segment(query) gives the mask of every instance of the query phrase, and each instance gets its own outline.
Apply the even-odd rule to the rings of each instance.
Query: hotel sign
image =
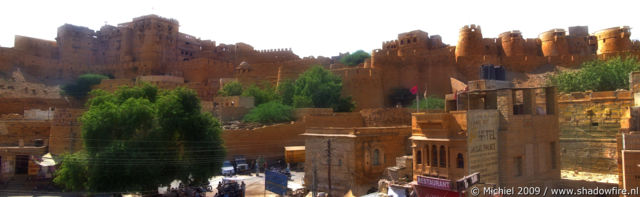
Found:
[[[423,176],[417,176],[417,184],[421,186],[438,189],[445,190],[451,190],[452,186],[451,188],[452,183],[450,180],[435,178]]]
[[[464,163],[468,166],[468,172],[479,172],[479,175],[483,177],[483,182],[497,184],[498,183],[498,141],[499,115],[497,110],[469,110],[467,113],[467,133],[468,131],[467,146],[468,162]]]

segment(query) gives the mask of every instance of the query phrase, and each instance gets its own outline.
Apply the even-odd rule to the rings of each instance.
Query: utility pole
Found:
[[[317,165],[315,157],[314,156],[313,163],[313,177],[312,193],[312,197],[317,197]]]
[[[331,145],[331,141],[332,140],[328,139],[327,144],[327,158],[328,164],[327,162],[328,168],[328,196],[331,196],[332,189],[331,178]]]

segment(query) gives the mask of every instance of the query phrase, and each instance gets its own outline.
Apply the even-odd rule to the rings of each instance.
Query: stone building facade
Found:
[[[559,95],[558,101],[559,113],[560,141],[562,170],[564,170],[610,174],[617,174],[617,159],[618,155],[616,138],[621,127],[621,122],[624,118],[625,112],[628,108],[633,105],[633,99],[631,91],[622,90],[618,91],[590,92],[577,92]]]
[[[640,184],[640,108],[637,103],[640,99],[640,76],[640,72],[632,72],[630,75],[630,89],[633,94],[634,105],[626,109],[625,114],[621,121],[621,127],[620,132],[617,137],[618,166],[619,182],[620,187],[628,190],[637,189]]]
[[[37,174],[39,168],[33,163],[32,158],[41,156],[48,152],[49,139],[49,135],[51,124],[51,118],[39,119],[40,120],[30,119],[26,119],[19,115],[11,117],[4,117],[0,119],[0,181],[4,182],[17,175],[22,176],[33,175],[34,169]]]
[[[333,196],[343,196],[349,193],[358,196],[364,195],[377,188],[377,183],[383,174],[386,168],[395,165],[395,158],[410,153],[408,141],[410,126],[395,126],[393,127],[359,127],[341,128],[337,127],[319,128],[308,128],[303,135],[305,139],[305,187],[312,188],[314,182],[318,191],[326,192]],[[328,190],[331,185],[331,191]]]
[[[414,113],[412,121],[412,144],[414,159],[414,179],[418,176],[425,176],[446,179],[454,181],[472,173],[480,172],[481,182],[491,186],[509,187],[514,186],[547,186],[560,179],[560,156],[558,136],[559,132],[555,89],[551,87],[531,88],[512,88],[510,84],[488,89],[480,88],[470,83],[469,90],[447,98],[456,98],[447,100],[446,113]]]

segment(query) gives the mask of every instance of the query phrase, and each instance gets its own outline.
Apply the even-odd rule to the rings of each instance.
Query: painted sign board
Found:
[[[499,115],[497,110],[469,110],[467,113],[467,125],[468,135],[467,139],[468,167],[469,172],[473,173],[478,172],[481,177],[482,175],[483,182],[497,184],[499,180],[498,171],[498,145]]]
[[[453,183],[449,180],[436,178],[423,176],[417,176],[417,184],[421,186],[426,187],[443,190],[452,190],[451,183]]]

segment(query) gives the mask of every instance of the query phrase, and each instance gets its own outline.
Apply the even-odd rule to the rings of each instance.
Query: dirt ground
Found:
[[[605,174],[599,173],[581,172],[562,170],[561,175],[563,179],[576,180],[582,180],[599,182],[608,183],[618,183],[618,175],[616,174]]]

